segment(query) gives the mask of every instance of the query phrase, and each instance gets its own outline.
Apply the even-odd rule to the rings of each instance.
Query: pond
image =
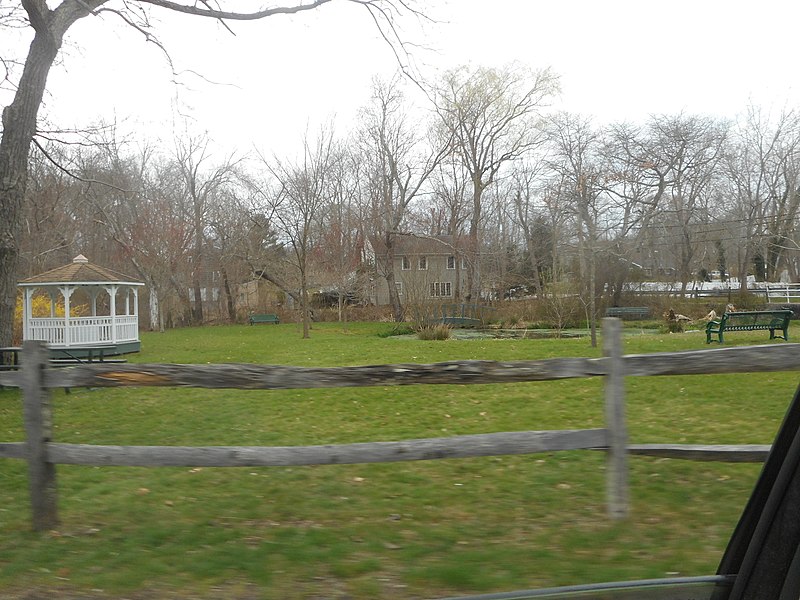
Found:
[[[451,337],[457,339],[543,339],[566,338],[578,338],[587,336],[590,334],[589,330],[579,329],[565,329],[560,331],[553,329],[454,329],[451,330]]]
[[[566,329],[559,331],[555,329],[493,329],[452,328],[450,332],[450,339],[466,340],[507,339],[511,340],[528,339],[572,339],[586,337],[590,335],[589,329]],[[623,328],[623,335],[629,336],[634,335],[653,335],[661,333],[659,329],[653,328]],[[417,333],[391,336],[396,339],[417,339]],[[600,326],[596,333],[601,334]]]
[[[464,340],[497,339],[570,339],[586,337],[590,335],[590,331],[586,329],[565,329],[560,331],[553,329],[486,329],[452,328],[450,335],[451,339]],[[631,328],[623,330],[624,335],[632,335],[655,334],[659,333],[658,329]],[[409,334],[395,337],[406,339],[417,338],[416,334]],[[601,332],[598,327],[598,334]]]

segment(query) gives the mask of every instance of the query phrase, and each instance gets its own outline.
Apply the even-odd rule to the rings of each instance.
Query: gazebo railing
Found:
[[[29,334],[25,337],[29,339],[42,340],[54,345],[64,345],[64,338],[65,328],[63,318],[34,318],[29,320],[28,325]]]
[[[66,325],[64,318],[34,318],[29,320],[29,338],[43,341],[56,346],[88,345],[134,341],[138,341],[138,317],[134,315],[113,316],[72,317]]]
[[[116,341],[138,341],[138,317],[134,315],[129,315],[127,316],[117,316],[115,320],[116,332]]]

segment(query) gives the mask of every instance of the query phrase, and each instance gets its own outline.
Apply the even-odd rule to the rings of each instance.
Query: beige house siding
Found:
[[[269,312],[270,309],[274,310],[285,304],[286,294],[275,285],[262,279],[245,282],[239,285],[236,300],[236,311],[246,314]]]
[[[451,236],[442,236],[421,238],[406,236],[398,240],[395,251],[394,268],[395,280],[399,287],[401,303],[405,306],[413,304],[454,302],[466,294],[465,273],[459,260],[457,247],[452,242]],[[379,306],[390,304],[381,251],[373,245],[377,271],[372,292],[372,301]]]

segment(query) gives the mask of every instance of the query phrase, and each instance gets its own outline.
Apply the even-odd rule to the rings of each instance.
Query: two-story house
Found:
[[[420,237],[407,235],[396,237],[393,262],[395,282],[401,302],[404,306],[434,302],[446,303],[460,300],[466,294],[465,278],[466,265],[452,236],[446,235]],[[390,304],[387,283],[385,278],[387,254],[385,246],[381,241],[374,238],[369,240],[376,267],[377,275],[371,295],[372,302],[377,305],[386,305]]]

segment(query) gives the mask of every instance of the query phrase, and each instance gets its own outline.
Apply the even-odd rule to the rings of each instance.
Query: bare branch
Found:
[[[135,191],[121,188],[107,182],[82,177],[66,167],[56,160],[39,142],[36,138],[33,138],[32,142],[45,158],[59,170],[71,178],[88,184],[98,184],[125,193],[135,193]]]
[[[170,55],[165,47],[158,38],[148,31],[149,23],[144,19],[142,23],[137,23],[132,19],[130,15],[118,10],[110,8],[101,8],[93,14],[108,12],[120,18],[128,25],[143,35],[146,42],[150,42],[157,46],[167,60],[173,75],[177,75]]]
[[[311,3],[292,6],[270,8],[248,13],[244,13],[212,9],[204,2],[205,8],[194,5],[186,5],[168,0],[140,0],[140,2],[182,13],[221,20],[225,19],[229,20],[246,21],[258,20],[280,14],[294,14],[315,9],[332,0],[315,0]]]

